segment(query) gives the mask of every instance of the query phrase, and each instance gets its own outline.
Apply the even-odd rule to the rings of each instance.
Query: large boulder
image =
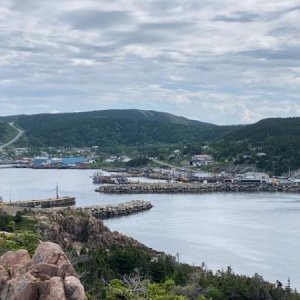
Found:
[[[43,272],[37,272],[40,274],[50,275],[48,273],[50,272],[52,276],[59,276],[64,278],[66,276],[77,276],[77,275],[72,265],[60,246],[57,244],[50,242],[44,242],[40,243],[32,259],[31,265],[33,270],[37,268]]]
[[[45,298],[45,300],[54,300],[58,299],[61,300],[65,300],[69,298],[66,298],[64,287],[64,283],[61,277],[54,277],[52,278],[51,278],[48,284],[48,293]]]
[[[65,289],[68,299],[73,300],[84,300],[85,298],[85,294],[84,289],[78,278],[77,278],[73,276],[69,276],[65,278],[64,285]]]
[[[0,257],[0,265],[4,266],[23,265],[23,266],[29,263],[31,260],[30,256],[27,250],[20,249],[22,250],[13,251],[9,251]]]
[[[5,267],[1,266],[0,267],[0,293],[3,288],[5,284],[10,278],[9,274]]]
[[[35,277],[28,273],[26,273],[7,282],[1,294],[1,300],[35,300],[39,299],[38,296],[38,289],[37,280]]]
[[[42,263],[57,265],[59,260],[62,261],[62,260],[67,261],[69,260],[67,258],[61,247],[57,244],[50,242],[44,242],[40,243],[36,250],[31,262],[33,266]]]
[[[85,295],[84,289],[72,265],[60,246],[51,242],[40,243],[32,259],[26,250],[10,251],[0,257],[0,300],[85,300]]]

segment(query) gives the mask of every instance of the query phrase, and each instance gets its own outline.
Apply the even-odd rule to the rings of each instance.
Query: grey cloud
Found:
[[[70,12],[65,15],[64,19],[74,27],[80,30],[95,29],[107,28],[115,25],[122,26],[122,24],[132,22],[132,17],[130,13],[126,11],[112,11],[92,10],[89,9],[85,10],[79,10]]]
[[[296,5],[298,6],[294,6],[287,9],[282,12],[281,14],[284,14],[300,10],[300,5]]]
[[[270,35],[279,36],[293,36],[295,37],[300,36],[300,33],[298,29],[297,28],[285,27],[279,27],[275,29],[274,29],[269,32]]]
[[[41,0],[25,0],[27,1],[19,0],[12,0],[11,3],[13,8],[19,11],[25,11],[29,12],[36,8],[40,7],[43,3],[45,1]]]
[[[139,28],[142,30],[153,30],[157,31],[166,30],[171,30],[175,31],[180,30],[186,30],[190,29],[195,25],[191,22],[174,21],[172,22],[165,22],[147,23],[141,24]]]
[[[257,14],[242,12],[235,11],[237,12],[233,12],[229,15],[217,15],[214,19],[214,21],[228,22],[231,23],[246,23],[258,21],[257,20],[261,17]]]
[[[282,50],[271,50],[273,49],[265,50],[261,50],[263,49],[242,52],[240,53],[241,55],[253,57],[258,58],[262,58],[270,60],[282,60],[299,61],[300,59],[300,47],[298,48],[289,48]]]

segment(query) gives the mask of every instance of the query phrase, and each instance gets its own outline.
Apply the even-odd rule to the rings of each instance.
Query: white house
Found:
[[[213,156],[205,154],[200,154],[202,155],[194,155],[192,156],[191,165],[194,166],[204,166],[215,163],[214,162]]]

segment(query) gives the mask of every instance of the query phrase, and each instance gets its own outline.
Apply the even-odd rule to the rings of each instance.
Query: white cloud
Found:
[[[0,94],[1,114],[28,113],[116,108],[141,108],[167,111],[207,121],[225,124],[253,122],[269,116],[299,115],[300,69],[300,9],[298,0],[274,1],[247,0],[238,2],[231,0],[200,1],[192,0],[183,1],[176,0],[152,1],[138,0],[75,0],[71,3],[66,0],[41,1],[35,0],[0,0],[1,39],[0,52]]]

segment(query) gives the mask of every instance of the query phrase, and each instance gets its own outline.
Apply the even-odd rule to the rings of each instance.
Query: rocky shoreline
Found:
[[[148,201],[138,200],[129,201],[129,202],[107,205],[102,205],[94,206],[90,207],[78,208],[78,210],[84,210],[90,215],[96,218],[101,219],[108,219],[108,218],[124,216],[144,211],[151,209],[154,206]]]
[[[144,194],[151,193],[155,194],[166,193],[223,193],[240,192],[244,193],[259,192],[281,192],[300,193],[300,184],[284,184],[276,185],[265,183],[246,183],[248,184],[234,183],[227,184],[221,183],[212,184],[194,183],[139,183],[141,184],[129,185],[109,185],[101,186],[94,191],[103,193],[130,194]]]

